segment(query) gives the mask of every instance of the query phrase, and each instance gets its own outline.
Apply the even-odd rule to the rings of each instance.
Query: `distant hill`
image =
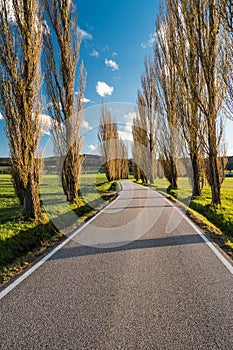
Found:
[[[229,156],[231,157],[228,157],[228,163],[227,170],[229,171],[233,171],[233,156]]]
[[[97,155],[93,155],[87,154],[83,163],[83,167],[82,171],[85,172],[91,173],[104,172],[103,164],[101,156]],[[58,162],[59,157],[49,157],[44,159],[44,168],[45,172],[50,173],[56,172],[55,171],[55,169]],[[0,158],[0,173],[9,173],[10,171],[10,158]],[[233,156],[229,156],[231,157],[228,157],[228,161],[227,170],[229,171],[233,171]],[[133,170],[132,167],[132,160],[129,160],[129,170],[131,174]]]
[[[0,158],[0,166],[10,166],[10,158]]]
[[[90,173],[95,172],[104,172],[101,156],[97,155],[92,155],[88,154],[85,158],[83,164],[82,171]],[[44,169],[45,173],[51,173],[56,172],[56,167],[58,163],[59,159],[59,157],[49,157],[44,159]],[[0,173],[9,173],[10,171],[10,158],[0,158]]]

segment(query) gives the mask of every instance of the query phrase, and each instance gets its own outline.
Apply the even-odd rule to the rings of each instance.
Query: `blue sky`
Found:
[[[88,33],[86,37],[84,35],[81,51],[81,56],[87,69],[87,78],[86,97],[96,104],[101,103],[101,98],[96,92],[96,85],[98,81],[102,82],[106,82],[109,86],[114,88],[112,95],[105,98],[105,102],[128,102],[135,103],[137,90],[140,86],[140,76],[143,69],[144,54],[152,54],[153,50],[149,42],[149,37],[154,31],[156,14],[158,10],[158,4],[156,0],[139,1],[125,0],[111,1],[101,0],[97,1],[89,0],[83,1],[75,1],[77,5],[79,17],[78,21],[80,28]]]
[[[87,83],[85,93],[86,102],[85,105],[86,111],[84,116],[86,121],[83,127],[83,131],[85,138],[83,146],[83,152],[97,152],[97,128],[100,116],[100,110],[99,106],[104,95],[105,103],[110,103],[109,107],[112,111],[115,118],[121,123],[119,127],[122,138],[130,143],[130,129],[137,96],[137,91],[140,87],[140,77],[144,67],[144,59],[145,55],[153,55],[153,36],[155,25],[155,19],[158,12],[159,4],[159,0],[120,0],[114,1],[100,0],[96,1],[90,0],[75,0],[78,12],[78,24],[82,32],[83,39],[80,52],[80,60],[83,60],[87,71]],[[5,121],[0,119],[0,157],[9,156],[8,143],[4,131]],[[228,154],[233,154],[233,122],[227,122],[226,135],[228,145]],[[45,150],[45,155],[52,155],[52,147],[49,146],[49,136],[45,135],[41,143],[43,147],[46,143],[48,144]]]
[[[87,73],[87,82],[85,94],[85,98],[89,101],[84,106],[92,111],[88,125],[85,132],[86,138],[84,145],[84,152],[90,151],[90,146],[96,146],[97,140],[94,130],[98,124],[100,115],[93,106],[101,104],[102,99],[101,95],[106,93],[105,98],[106,103],[118,102],[123,103],[132,103],[132,113],[136,102],[137,91],[140,87],[140,76],[143,70],[144,55],[153,54],[152,36],[154,31],[156,14],[158,10],[158,1],[154,0],[140,1],[142,0],[120,0],[114,1],[100,0],[96,1],[90,0],[74,0],[78,13],[78,24],[82,31],[83,35],[83,40],[80,53],[80,60],[83,60]],[[9,153],[7,145],[8,143],[4,133],[5,121],[0,119],[0,157],[8,156]],[[42,145],[46,143],[48,136],[45,136]],[[99,95],[96,90],[99,81]],[[46,151],[46,155],[51,153],[51,149]],[[93,127],[93,132],[89,129]],[[125,110],[129,111],[128,106]]]

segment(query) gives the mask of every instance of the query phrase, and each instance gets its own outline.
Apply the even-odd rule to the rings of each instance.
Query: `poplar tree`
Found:
[[[127,149],[123,141],[119,136],[118,128],[117,123],[113,121],[111,114],[108,108],[104,104],[104,100],[102,103],[100,123],[98,136],[100,144],[100,148],[102,156],[105,169],[106,176],[109,181],[117,180],[125,178],[128,178],[128,160]]]
[[[38,0],[12,0],[12,2],[5,0],[0,0],[0,76],[1,106],[2,112],[6,122],[6,131],[9,141],[12,174],[12,178],[16,194],[22,206],[22,214],[25,219],[39,219],[41,214],[39,195],[38,191],[39,183],[41,160],[35,156],[41,134],[40,115],[40,103],[41,71],[40,66],[42,34],[42,26],[43,8]]]
[[[145,57],[144,64],[145,69],[143,74],[141,76],[141,81],[142,91],[138,91],[137,108],[138,106],[137,117],[135,120],[133,135],[135,140],[133,141],[141,143],[143,150],[138,153],[143,153],[144,163],[144,167],[143,171],[147,179],[150,183],[154,183],[155,174],[156,152],[156,121],[158,105],[158,97],[155,85],[155,78],[154,65],[152,59],[149,57]],[[140,150],[134,151],[135,160],[135,164],[139,162],[136,158],[141,157],[136,153]],[[140,147],[139,143],[136,148]],[[135,129],[140,128],[137,130]]]
[[[145,128],[143,127],[142,122],[142,115],[144,115],[144,109],[142,113],[142,110],[140,115],[138,110],[135,117],[133,120],[132,132],[133,138],[134,143],[133,144],[132,150],[133,162],[133,166],[134,176],[137,181],[141,180],[144,183],[148,183],[149,179],[148,174],[149,154],[148,145],[147,132]]]
[[[184,138],[186,147],[191,161],[192,171],[192,196],[200,196],[202,188],[204,170],[203,166],[204,152],[204,147],[206,136],[206,126],[202,112],[199,106],[198,97],[200,100],[205,93],[204,78],[199,56],[198,57],[195,41],[194,11],[189,1],[184,1],[172,0],[167,2],[176,35],[174,37],[172,55],[173,63],[176,67],[178,80],[175,94],[176,96],[176,108],[179,128],[182,132],[182,137]]]
[[[223,26],[226,32],[225,41],[224,45],[221,46],[224,51],[224,64],[225,62],[224,69],[224,80],[227,86],[227,91],[226,104],[228,111],[228,115],[232,120],[233,106],[233,59],[232,61],[233,53],[233,0],[222,0],[220,3],[218,8],[219,12],[219,16],[222,18]]]
[[[221,187],[220,170],[218,164],[218,150],[219,138],[217,124],[218,118],[222,110],[222,107],[225,96],[226,88],[222,74],[222,65],[224,61],[224,53],[221,49],[222,42],[221,37],[224,43],[224,33],[221,16],[219,16],[218,9],[219,1],[215,0],[194,0],[190,2],[193,9],[195,19],[193,23],[195,26],[195,46],[200,60],[204,78],[205,88],[206,95],[199,98],[199,105],[202,110],[207,127],[207,145],[209,182],[211,187],[212,197],[212,204],[217,205],[221,204],[221,195],[220,191]]]
[[[45,69],[45,77],[47,92],[49,98],[48,109],[53,121],[53,133],[56,151],[63,162],[61,172],[62,186],[68,202],[77,202],[78,197],[79,181],[82,164],[84,157],[81,155],[82,141],[80,134],[80,129],[82,121],[83,104],[86,75],[84,67],[82,63],[79,70],[79,77],[78,82],[76,77],[79,58],[79,54],[81,42],[81,33],[77,26],[77,13],[72,0],[45,0],[45,7],[46,19],[49,25],[48,27],[45,23],[46,28],[44,37]]]
[[[173,61],[172,54],[175,37],[174,25],[172,19],[169,6],[166,11],[162,9],[156,20],[156,37],[154,49],[155,61],[155,78],[156,86],[159,98],[158,129],[159,130],[158,137],[158,151],[161,165],[162,165],[165,175],[170,184],[170,188],[177,188],[178,173],[177,172],[177,151],[178,129],[178,122],[176,110],[176,90],[178,81],[177,74],[177,69]]]

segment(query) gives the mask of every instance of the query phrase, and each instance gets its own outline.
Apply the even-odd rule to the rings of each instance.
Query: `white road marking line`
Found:
[[[34,265],[27,271],[20,276],[13,282],[7,287],[0,292],[0,300],[17,286],[22,282],[36,270],[55,254],[62,248],[70,241],[82,230],[95,219],[110,206],[114,202],[116,201],[119,196],[115,199],[116,200],[111,201],[108,205],[101,210],[94,216],[73,233],[69,236],[60,244],[56,247],[49,253],[46,255]]]
[[[161,197],[165,198],[165,199],[181,216],[193,227],[196,232],[208,246],[214,253],[224,265],[230,272],[232,275],[233,273],[233,267],[232,265],[209,240],[201,231],[195,223],[186,215],[175,205],[164,196],[160,193],[158,192],[156,193],[159,193]],[[151,191],[155,191],[150,188],[149,189]]]
[[[22,282],[36,270],[55,254],[77,235],[83,229],[103,212],[116,200],[120,197],[118,196],[115,200],[111,202],[94,216],[71,235],[68,238],[46,255],[27,271],[19,277],[7,287],[0,292],[0,300],[12,290]],[[182,211],[172,203],[165,198],[168,203],[177,211],[178,211],[181,216],[192,226],[197,233],[215,254],[230,272],[233,274],[233,267],[226,259],[214,246],[208,239],[188,217],[184,215]]]
[[[189,217],[182,212],[179,208],[172,203],[166,199],[179,214],[192,226],[197,233],[202,239],[209,247],[219,259],[225,266],[230,272],[232,275],[233,273],[233,267],[230,263],[220,252],[209,240],[192,221]]]

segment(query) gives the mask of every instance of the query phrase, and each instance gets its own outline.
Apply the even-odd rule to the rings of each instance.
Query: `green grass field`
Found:
[[[61,236],[70,232],[79,224],[87,219],[102,207],[110,200],[115,197],[117,182],[108,183],[105,174],[98,174],[82,175],[81,180],[80,193],[78,207],[74,205],[67,205],[65,198],[58,180],[55,175],[44,175],[40,190],[41,194],[41,201],[43,210],[43,214],[40,224],[33,221],[25,222],[21,220],[20,213],[20,206],[18,200],[15,195],[10,175],[1,174],[0,177],[0,284],[19,271],[26,265],[33,261],[37,255],[44,251],[49,246],[61,238]]]
[[[233,178],[229,177],[224,179],[221,190],[222,205],[216,208],[211,205],[211,190],[209,185],[205,184],[202,192],[202,196],[198,197],[192,198],[191,186],[189,180],[186,178],[179,178],[178,183],[178,190],[170,190],[168,194],[174,197],[205,217],[205,218],[219,229],[220,229],[225,236],[225,242],[227,246],[233,249]],[[151,187],[157,190],[167,193],[168,184],[165,179],[155,179],[155,184]]]
[[[0,174],[0,284],[4,282],[31,262],[51,245],[58,241],[64,234],[68,234],[82,222],[89,218],[104,206],[110,200],[115,197],[115,192],[118,186],[117,182],[109,183],[104,174],[90,174],[82,175],[80,189],[78,206],[70,205],[67,204],[58,178],[54,175],[45,175],[40,188],[41,200],[43,210],[43,214],[40,224],[33,221],[25,222],[21,220],[19,203],[14,193],[10,175]],[[180,178],[178,183],[179,189],[175,191],[170,191],[169,195],[173,195],[176,198],[204,216],[224,233],[224,244],[233,250],[233,178],[227,178],[224,180],[221,192],[222,196],[222,206],[214,209],[211,205],[211,192],[208,184],[203,188],[203,197],[191,198],[191,186],[187,178]],[[152,188],[162,192],[167,193],[168,184],[165,179],[156,179]]]

